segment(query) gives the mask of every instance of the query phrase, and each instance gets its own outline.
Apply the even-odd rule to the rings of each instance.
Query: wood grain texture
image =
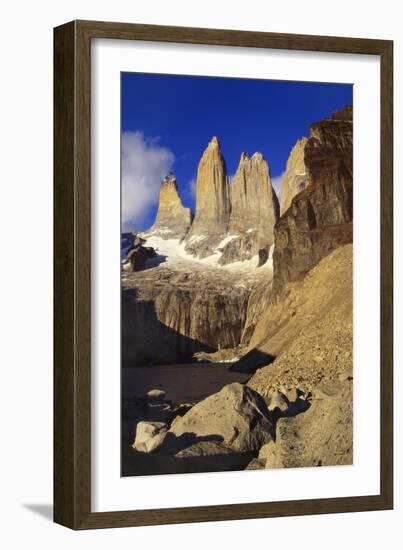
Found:
[[[393,505],[393,369],[393,250],[392,246],[393,166],[393,44],[389,41],[352,38],[328,37],[207,29],[83,21],[75,21],[56,28],[54,32],[54,289],[54,518],[56,522],[74,529],[82,529],[255,518],[390,509]],[[340,498],[163,509],[92,513],[91,508],[90,418],[91,376],[91,261],[90,94],[91,38],[105,38],[249,47],[378,55],[381,59],[381,339],[381,489],[379,495]]]
[[[54,39],[54,518],[56,522],[70,526],[74,525],[75,495],[74,487],[75,479],[75,397],[76,385],[75,381],[74,302],[74,160],[75,153],[74,141],[74,24],[70,24],[55,32]]]

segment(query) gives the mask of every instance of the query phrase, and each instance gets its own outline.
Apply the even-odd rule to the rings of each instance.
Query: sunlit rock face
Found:
[[[190,231],[186,237],[187,251],[200,257],[209,255],[217,244],[222,240],[227,232],[230,213],[230,202],[226,166],[217,137],[213,137],[203,154],[198,166],[196,185],[196,199],[195,216]]]
[[[230,262],[247,260],[265,250],[268,258],[269,249],[274,240],[273,229],[279,215],[279,207],[278,200],[271,183],[269,168],[267,162],[261,153],[257,152],[251,157],[246,153],[242,153],[238,167],[230,187],[231,211],[228,231],[229,235],[237,236],[225,245],[220,263],[223,265]]]
[[[178,190],[177,180],[175,174],[169,173],[164,179],[161,184],[159,199],[159,204],[155,222],[151,228],[145,233],[150,234],[158,235],[164,238],[183,238],[190,228],[192,221],[192,214],[190,208],[185,208],[182,203]]]
[[[273,242],[273,228],[278,218],[279,212],[278,200],[271,183],[268,163],[261,153],[257,152],[250,158],[246,153],[242,153],[238,168],[231,184],[231,212],[229,226],[229,233],[240,233],[255,230],[268,241]]]
[[[352,242],[353,198],[353,132],[352,107],[348,106],[341,111],[335,113],[329,118],[313,124],[310,130],[310,135],[304,147],[304,161],[307,173],[308,185],[292,199],[290,206],[282,215],[275,227],[275,246],[273,258],[273,294],[277,296],[287,282],[296,280],[303,276],[325,256],[338,246]]]
[[[308,139],[304,137],[298,140],[291,152],[287,162],[286,171],[282,180],[280,195],[280,213],[281,215],[290,207],[292,199],[299,193],[305,189],[309,182],[308,178],[307,169],[305,162],[305,149]]]
[[[246,315],[251,285],[239,285],[239,275],[223,270],[209,270],[201,269],[179,270],[162,264],[156,269],[150,269],[136,273],[130,273],[125,276],[122,286],[122,337],[124,354],[123,361],[124,366],[170,363],[185,361],[191,361],[194,354],[201,351],[213,352],[219,349],[234,348],[240,343]]]

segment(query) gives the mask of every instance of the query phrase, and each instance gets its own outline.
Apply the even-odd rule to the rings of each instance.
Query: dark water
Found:
[[[245,382],[252,375],[230,371],[231,363],[194,363],[186,364],[122,368],[122,398],[138,397],[144,395],[151,389],[162,389],[167,393],[166,398],[177,404],[198,401],[221,390],[223,386],[235,382]]]

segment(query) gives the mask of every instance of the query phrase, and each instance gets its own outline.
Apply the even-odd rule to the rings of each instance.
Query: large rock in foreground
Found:
[[[342,465],[351,465],[353,461],[353,416],[352,381],[348,379],[342,382],[334,381],[317,388],[313,395],[310,408],[305,412],[296,416],[280,418],[277,423],[276,432],[276,440],[265,445],[259,452],[259,461],[262,468],[288,468]]]
[[[274,428],[272,418],[262,397],[257,392],[246,386],[238,383],[234,383],[224,387],[221,391],[208,397],[194,406],[182,417],[175,421],[169,432],[177,437],[191,434],[197,438],[218,441],[228,448],[238,452],[255,451],[272,439]]]
[[[167,432],[167,425],[162,422],[141,421],[137,424],[135,440],[133,444],[134,449],[141,452],[151,452],[157,449],[162,443]]]

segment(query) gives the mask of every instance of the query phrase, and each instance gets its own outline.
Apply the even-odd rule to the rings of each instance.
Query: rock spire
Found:
[[[230,211],[230,201],[225,160],[221,152],[220,144],[217,137],[213,137],[204,152],[198,166],[196,186],[196,201],[195,216],[190,230],[187,236],[187,249],[197,254],[207,255],[208,250],[204,250],[203,242],[209,240],[211,245],[217,244],[227,233]]]
[[[308,139],[305,136],[297,141],[290,154],[288,159],[285,173],[281,183],[280,199],[280,213],[281,215],[290,207],[292,199],[299,193],[304,190],[308,183],[308,179],[307,168],[305,162],[305,149]]]
[[[164,238],[183,238],[190,228],[192,220],[192,214],[190,208],[185,208],[182,203],[181,199],[178,192],[178,188],[176,176],[170,172],[164,179],[161,184],[159,199],[159,204],[156,219],[154,224],[147,233],[157,234]]]
[[[278,200],[271,183],[268,163],[260,152],[256,152],[250,157],[247,153],[242,153],[238,168],[231,184],[231,211],[229,229],[229,234],[257,231],[260,238],[271,244],[273,243],[273,228],[278,218],[279,212]]]

